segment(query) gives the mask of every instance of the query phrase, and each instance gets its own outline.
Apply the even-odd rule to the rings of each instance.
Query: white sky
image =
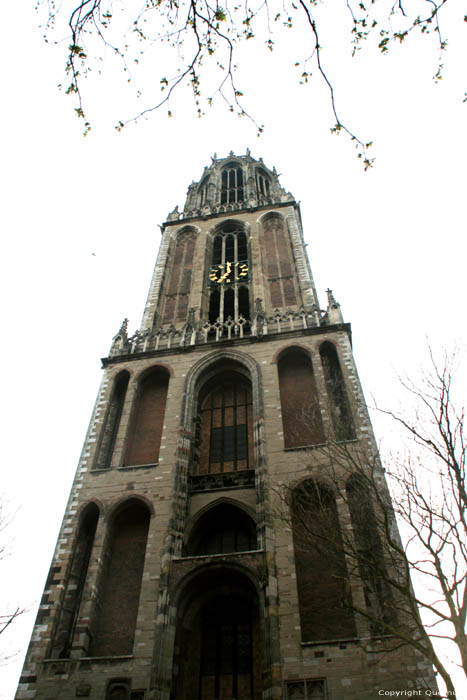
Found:
[[[63,48],[43,44],[32,3],[5,3],[0,30],[3,106],[0,116],[2,143],[1,194],[3,332],[3,463],[0,484],[14,518],[8,530],[12,554],[2,565],[0,598],[27,606],[30,611],[0,643],[19,652],[14,663],[0,667],[0,700],[12,700],[101,374],[99,358],[105,355],[123,317],[129,316],[131,332],[139,325],[159,241],[159,226],[177,203],[182,209],[188,184],[199,179],[212,154],[245,153],[246,148],[282,173],[281,184],[300,201],[311,264],[321,302],[325,305],[325,289],[330,286],[352,326],[357,364],[367,397],[375,396],[381,405],[396,406],[400,395],[394,371],[415,376],[426,357],[426,336],[435,349],[465,344],[465,164],[467,160],[466,106],[461,101],[467,86],[467,30],[461,7],[453,10],[450,51],[445,55],[445,79],[436,86],[431,78],[436,66],[427,41],[396,47],[388,58],[371,51],[351,62],[340,36],[326,44],[323,58],[334,81],[341,117],[366,140],[374,140],[375,169],[364,174],[351,143],[328,132],[333,123],[326,92],[317,76],[309,86],[296,86],[292,46],[283,62],[249,44],[242,84],[253,111],[267,130],[259,140],[253,127],[218,107],[199,121],[189,100],[179,99],[171,120],[162,113],[118,133],[112,128],[129,103],[126,88],[111,78],[91,83],[90,112],[94,129],[84,140],[70,100],[55,88],[63,79]]]

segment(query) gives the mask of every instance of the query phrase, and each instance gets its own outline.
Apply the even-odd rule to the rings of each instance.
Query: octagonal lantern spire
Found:
[[[265,205],[294,201],[293,196],[280,185],[276,168],[270,169],[263,163],[261,157],[258,161],[252,157],[248,149],[245,156],[237,156],[232,152],[226,157],[218,159],[216,154],[212,157],[210,166],[206,166],[199,182],[192,182],[188,189],[186,201],[182,215],[176,208],[169,216],[168,220],[184,219],[212,214],[250,209]]]

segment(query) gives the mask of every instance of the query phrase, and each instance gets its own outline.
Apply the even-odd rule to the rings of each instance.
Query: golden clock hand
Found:
[[[218,279],[218,283],[220,283],[226,278],[230,275],[231,267],[231,263],[232,262],[228,261],[226,263],[226,272]]]

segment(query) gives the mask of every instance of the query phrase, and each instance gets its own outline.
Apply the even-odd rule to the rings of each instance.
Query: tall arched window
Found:
[[[260,201],[264,200],[269,198],[270,194],[270,178],[262,168],[256,168],[256,181],[258,197]]]
[[[308,479],[293,491],[292,498],[292,523],[302,639],[304,641],[321,641],[354,637],[356,632],[353,614],[345,603],[348,593],[348,578],[335,498],[331,490],[326,486]]]
[[[316,389],[311,360],[308,354],[299,348],[291,348],[281,355],[278,365],[279,382],[284,438],[284,444],[285,448],[309,446],[324,443],[324,434],[321,414],[318,402]]]
[[[221,182],[221,204],[229,204],[242,203],[244,200],[244,188],[242,168],[235,163],[229,163],[222,169]]]
[[[131,500],[121,510],[112,523],[104,559],[106,563],[98,593],[98,603],[99,607],[95,624],[91,652],[91,656],[109,656],[132,654],[140,594],[150,517],[147,507],[137,500]]]
[[[377,521],[371,500],[370,493],[365,477],[358,473],[350,476],[346,485],[346,491],[357,553],[359,571],[363,582],[366,604],[374,619],[371,625],[373,633],[384,633],[384,629],[377,620],[390,624],[396,618],[390,590],[387,583],[387,576],[381,537],[381,530],[386,526]]]
[[[323,368],[333,422],[335,435],[337,440],[346,440],[353,439],[355,436],[353,423],[344,380],[336,349],[332,343],[328,342],[324,342],[320,347],[320,355]]]
[[[193,463],[193,474],[202,474],[239,471],[253,468],[253,429],[251,384],[242,374],[232,371],[225,371],[215,376],[206,386],[200,396],[197,431],[198,452]]]
[[[252,519],[241,509],[226,503],[212,507],[199,521],[191,534],[186,549],[188,556],[210,555],[215,554],[239,552],[253,550],[257,548],[256,526]]]
[[[159,367],[154,369],[141,380],[139,387],[130,427],[127,447],[124,462],[125,466],[152,465],[158,462],[164,419],[169,377],[168,371],[164,368]]]
[[[196,240],[196,231],[189,229],[179,234],[174,245],[172,261],[170,272],[165,287],[165,296],[164,309],[162,321],[165,324],[186,320],[187,316],[192,273]]]
[[[289,236],[283,218],[276,214],[271,214],[262,223],[264,247],[266,259],[266,267],[265,271],[268,279],[271,304],[273,308],[289,307],[298,305],[298,295],[295,285],[294,272],[295,268]]]
[[[230,319],[237,321],[242,316],[246,319],[250,319],[249,284],[250,275],[249,266],[247,237],[245,231],[233,223],[227,223],[215,235],[213,240],[211,265],[209,269],[209,322],[214,323],[219,319],[222,323]]]
[[[96,469],[106,469],[110,467],[123,408],[130,375],[125,369],[118,374],[115,380],[113,389],[104,421],[98,453],[96,461]]]
[[[99,515],[99,510],[96,504],[91,503],[84,510],[81,517],[69,574],[67,582],[61,611],[56,631],[52,652],[52,657],[65,658],[69,656],[73,643],[73,639],[93,546]]]
[[[200,208],[204,207],[207,203],[208,199],[209,187],[209,177],[204,178],[199,187],[199,204]]]

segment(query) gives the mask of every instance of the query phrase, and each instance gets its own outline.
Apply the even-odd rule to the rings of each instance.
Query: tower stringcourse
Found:
[[[79,697],[102,700],[354,700],[376,698],[379,690],[415,687],[417,677],[432,678],[411,649],[394,649],[387,631],[354,610],[369,608],[385,622],[396,614],[384,585],[347,561],[345,548],[326,551],[325,544],[349,531],[361,545],[372,522],[372,506],[356,475],[346,474],[348,499],[342,499],[328,473],[330,443],[375,453],[375,444],[352,355],[350,330],[330,289],[326,310],[320,308],[305,248],[299,207],[292,195],[281,187],[276,170],[247,155],[213,159],[198,182],[189,185],[184,211],[173,210],[162,228],[162,238],[140,329],[129,336],[126,319],[112,342],[102,380],[19,685],[17,700],[69,700]],[[384,556],[384,546],[372,538],[372,549]],[[364,521],[355,514],[365,497]]]

